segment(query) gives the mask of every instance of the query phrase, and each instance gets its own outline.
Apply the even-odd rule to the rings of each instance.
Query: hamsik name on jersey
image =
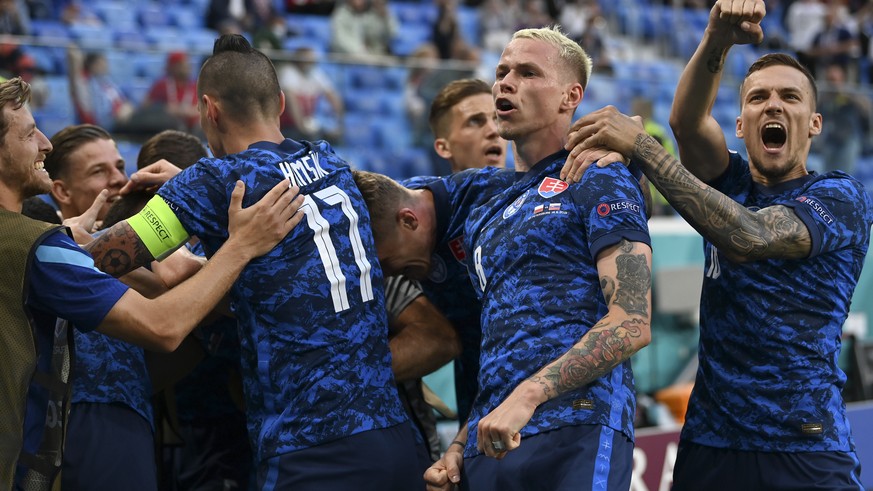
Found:
[[[290,179],[293,185],[300,187],[310,184],[328,175],[328,173],[319,165],[319,154],[315,152],[310,152],[301,158],[289,163],[285,161],[279,162],[279,167],[285,177]]]

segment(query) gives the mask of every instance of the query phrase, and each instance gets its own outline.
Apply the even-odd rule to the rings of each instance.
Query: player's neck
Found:
[[[247,149],[254,143],[265,141],[277,144],[281,144],[285,139],[278,127],[274,125],[259,123],[243,126],[235,126],[230,128],[222,134],[223,146],[226,154],[232,154],[239,153]]]
[[[561,150],[563,147],[567,130],[565,128],[561,130],[552,126],[519,138],[515,139],[515,155],[514,166],[517,172],[527,172],[543,159]]]

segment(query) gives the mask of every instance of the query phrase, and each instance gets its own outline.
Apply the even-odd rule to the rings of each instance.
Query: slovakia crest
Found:
[[[568,184],[561,180],[549,177],[546,177],[540,184],[538,188],[538,194],[544,198],[551,198],[561,193],[568,188]]]
[[[510,205],[504,210],[503,215],[503,219],[506,219],[518,212],[521,207],[524,203],[527,197],[528,193],[527,191],[520,196]]]

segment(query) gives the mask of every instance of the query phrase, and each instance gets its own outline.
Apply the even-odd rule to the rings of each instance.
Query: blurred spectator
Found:
[[[456,49],[464,42],[460,34],[457,15],[457,0],[437,0],[438,14],[432,26],[431,41],[436,48],[440,59],[450,59],[455,58]]]
[[[483,44],[485,49],[491,52],[500,53],[509,41],[516,27],[520,23],[521,9],[519,0],[486,0],[480,9],[480,21],[483,34]]]
[[[579,43],[588,26],[588,22],[592,15],[592,8],[597,6],[590,0],[567,0],[561,9],[558,19],[560,24],[564,29],[568,37]]]
[[[407,116],[411,124],[413,145],[422,148],[431,148],[431,137],[428,125],[428,110],[430,102],[421,89],[437,67],[438,53],[435,47],[429,43],[425,43],[417,48],[410,56],[408,60],[409,68],[408,75],[404,87],[404,104]]]
[[[335,0],[284,0],[285,11],[289,13],[300,14],[308,14],[328,16],[331,14],[335,7]]]
[[[613,72],[612,60],[608,48],[607,38],[608,34],[608,27],[605,18],[599,12],[597,8],[588,19],[588,23],[586,28],[579,43],[592,59],[593,65],[593,70],[600,75],[611,75]]]
[[[281,64],[278,71],[280,85],[285,94],[285,110],[280,119],[283,134],[288,138],[311,141],[323,139],[336,143],[342,137],[342,124],[344,113],[344,105],[341,97],[324,72],[318,68],[316,52],[311,47],[301,47],[294,52],[292,61]],[[316,113],[318,103],[322,97],[326,98],[338,123],[334,128],[323,128]]]
[[[69,79],[71,96],[76,115],[77,124],[92,124],[100,126],[110,131],[114,131],[116,127],[123,125],[129,120],[134,109],[133,105],[108,75],[108,65],[105,56],[101,53],[89,53],[85,56],[77,46],[70,46],[67,51],[68,67],[67,72]]]
[[[275,12],[265,25],[256,29],[252,38],[252,46],[261,51],[268,50],[274,50],[278,51],[283,49],[284,41],[288,35],[288,29],[285,17]]]
[[[206,10],[205,23],[206,27],[221,32],[254,32],[259,28],[267,25],[275,13],[271,0],[210,0]]]
[[[545,4],[542,2],[534,0],[522,0],[522,12],[518,19],[515,30],[530,28],[538,28],[547,26],[554,23],[554,19],[550,16]]]
[[[809,53],[816,34],[822,30],[827,7],[818,0],[795,0],[786,10],[785,26],[789,34],[789,44],[796,54],[798,60],[814,73],[815,65],[813,57]]]
[[[0,0],[0,34],[21,35],[30,35],[29,16],[26,5],[19,0]]]
[[[333,52],[351,55],[364,61],[374,56],[383,56],[391,54],[390,47],[391,40],[396,34],[398,30],[398,21],[391,11],[387,7],[387,0],[346,0],[334,10],[331,16],[331,48]]]
[[[59,17],[62,22],[67,25],[87,25],[100,26],[104,23],[96,14],[85,8],[79,0],[73,0],[63,5]]]
[[[809,53],[812,58],[815,69],[811,72],[815,76],[828,66],[835,63],[841,65],[847,73],[855,73],[854,67],[849,65],[858,54],[858,40],[846,26],[842,18],[848,13],[844,11],[845,7],[837,4],[832,4],[827,7],[822,28],[815,34]]]
[[[30,107],[36,108],[43,107],[48,97],[48,89],[43,79],[43,72],[37,67],[35,59],[30,55],[19,45],[9,42],[2,42],[0,45],[0,77],[8,79],[19,76],[25,81],[31,84],[31,98]]]
[[[813,142],[823,161],[823,173],[839,169],[852,175],[856,163],[860,157],[864,142],[870,130],[870,119],[873,105],[866,95],[851,90],[847,85],[847,76],[845,68],[840,63],[833,63],[825,68],[825,83],[820,89],[820,95],[817,108],[826,123],[823,127],[822,132]]]
[[[197,109],[197,98],[196,81],[192,76],[192,68],[187,55],[182,51],[168,53],[166,68],[166,75],[154,82],[140,108],[133,118],[138,126],[142,131],[153,134],[165,129],[174,129],[190,131],[199,131],[199,113]]]

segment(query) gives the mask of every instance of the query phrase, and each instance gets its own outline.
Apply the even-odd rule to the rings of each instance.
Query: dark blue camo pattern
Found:
[[[152,384],[146,367],[143,349],[97,332],[82,332],[74,329],[75,343],[75,356],[73,372],[72,403],[121,403],[133,409],[141,415],[153,426],[153,410],[151,402]]]
[[[748,162],[732,153],[728,172],[715,184],[721,191],[753,210],[775,205],[790,206],[806,225],[813,240],[811,258],[800,260],[766,260],[740,264],[732,263],[705,241],[706,261],[701,306],[700,365],[681,437],[708,446],[760,451],[851,451],[854,446],[840,393],[847,377],[836,364],[841,344],[841,330],[867,251],[873,214],[870,198],[857,180],[841,172],[808,176],[768,188],[752,182]]]
[[[467,418],[478,390],[478,379],[481,332],[480,322],[481,304],[472,285],[467,267],[469,253],[464,246],[464,224],[471,211],[511,184],[514,175],[513,171],[488,167],[481,169],[471,169],[446,177],[420,177],[407,180],[401,183],[410,188],[429,188],[433,194],[437,217],[437,238],[433,257],[431,274],[421,284],[426,296],[451,321],[458,331],[462,345],[462,353],[455,364],[454,370],[458,417],[462,422]]]
[[[353,181],[350,169],[325,142],[310,143],[287,140],[280,146],[264,142],[253,145],[246,151],[219,159],[203,159],[168,182],[158,193],[169,202],[188,232],[200,238],[208,255],[213,254],[227,238],[227,209],[235,181],[242,178],[248,189],[242,206],[249,206],[274,186],[295,163],[298,171],[293,174],[308,202],[307,218],[268,254],[249,263],[232,289],[232,305],[239,322],[243,374],[249,430],[258,461],[368,430],[393,426],[406,420],[394,385],[387,342],[387,325],[381,270],[378,265],[366,207]],[[332,244],[336,256],[323,261],[314,239],[316,210],[330,226],[322,228],[321,245]],[[327,270],[338,272],[336,291],[346,295],[346,308],[335,308]],[[357,255],[372,265],[368,275],[356,262],[353,236],[361,239]],[[372,282],[372,299],[364,301],[367,283]],[[323,199],[314,195],[323,191],[333,196]],[[349,217],[358,217],[354,228]]]
[[[543,160],[526,174],[518,174],[514,184],[471,213],[466,226],[467,247],[478,266],[471,268],[474,284],[483,301],[482,325],[483,331],[479,394],[473,408],[466,456],[475,456],[477,422],[506,398],[518,384],[564,353],[580,339],[607,311],[595,263],[599,251],[623,239],[650,244],[639,184],[622,164],[587,170],[581,183],[568,186],[557,178],[567,153],[559,152]],[[600,424],[622,432],[632,439],[635,400],[632,369],[628,361],[619,365],[610,373],[583,388],[565,393],[541,405],[521,432],[523,437],[574,424]],[[591,408],[573,409],[573,402],[582,400]],[[484,290],[479,281],[487,280]]]

